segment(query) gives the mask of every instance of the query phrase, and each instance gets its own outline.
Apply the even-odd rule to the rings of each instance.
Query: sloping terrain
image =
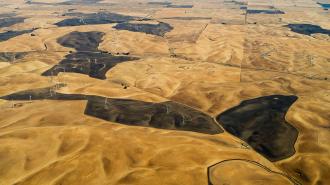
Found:
[[[0,185],[164,185],[243,185],[271,184],[278,185],[325,185],[330,183],[330,84],[330,13],[327,0],[273,1],[250,0],[246,1],[207,1],[87,0],[30,0],[26,1],[0,0]]]

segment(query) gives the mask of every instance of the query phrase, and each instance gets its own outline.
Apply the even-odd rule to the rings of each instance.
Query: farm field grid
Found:
[[[330,182],[330,0],[116,0],[0,0],[0,185],[326,185]]]

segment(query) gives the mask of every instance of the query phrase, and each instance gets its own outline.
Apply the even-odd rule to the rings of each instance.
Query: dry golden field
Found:
[[[167,1],[153,0],[0,0],[0,185],[324,185],[330,184],[330,0],[325,0],[265,0],[171,0]]]

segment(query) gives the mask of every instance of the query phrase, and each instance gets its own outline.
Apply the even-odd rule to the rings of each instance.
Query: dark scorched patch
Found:
[[[214,120],[214,119],[206,114],[184,105],[173,102],[152,103],[135,100],[121,99],[114,99],[91,95],[69,94],[64,94],[55,92],[55,87],[47,87],[49,88],[44,88],[22,91],[1,97],[1,99],[10,100],[41,100],[45,99],[54,100],[88,100],[88,102],[84,114],[105,120],[122,124],[134,126],[152,127],[154,128],[174,130],[189,131],[207,134],[218,134],[224,132]]]
[[[0,52],[0,62],[13,62],[20,59],[24,58],[28,53],[26,52]]]
[[[318,2],[317,4],[319,4],[323,9],[328,10],[330,7],[330,2],[329,4],[327,3],[322,3]]]
[[[9,31],[2,33],[0,33],[0,42],[8,40],[17,36],[24,35],[22,34],[30,33],[34,31],[34,29],[32,29],[30,30],[13,31]]]
[[[247,9],[247,14],[284,14],[284,12],[282,11],[273,9],[269,10],[259,10]]]
[[[211,117],[203,113],[186,106],[173,102],[152,103],[134,100],[116,99],[111,99],[105,100],[105,98],[96,98],[88,101],[85,114],[100,118],[109,121],[130,125],[143,126],[164,129],[177,130],[190,131],[209,134],[218,134],[224,132]]]
[[[168,4],[170,5],[166,5],[166,8],[193,8],[193,5],[178,5]]]
[[[173,3],[169,2],[165,2],[167,1],[163,2],[149,2],[146,4],[153,5],[169,5]]]
[[[91,32],[80,32],[74,31],[58,39],[57,38],[57,42],[63,46],[73,48],[77,50],[78,51],[98,51],[97,47],[98,49],[99,44],[102,40],[102,38],[105,34],[102,32],[93,31]]]
[[[91,25],[100,24],[105,24],[120,23],[137,20],[150,20],[139,17],[130,16],[113,13],[109,13],[103,12],[100,13],[93,13],[89,14],[79,13],[68,13],[63,15],[66,16],[75,16],[78,18],[69,18],[61,21],[55,24],[56,25],[60,27],[69,26]]]
[[[259,153],[261,154],[271,161],[277,161],[292,156],[295,152],[294,145],[298,135],[297,129],[287,122],[285,120],[286,113],[291,105],[297,100],[297,96],[272,95],[244,101],[241,104],[226,111],[217,116],[217,120],[223,127],[227,131],[245,141]]]
[[[50,69],[41,74],[44,76],[55,76],[62,72],[71,72],[89,75],[90,77],[100,79],[106,79],[105,73],[115,66],[120,63],[130,61],[137,60],[140,58],[128,56],[116,56],[106,53],[96,52],[98,53],[88,52],[78,52],[71,54],[67,55],[65,59],[60,62],[59,64],[54,66]]]
[[[25,18],[21,17],[8,17],[4,18],[1,18],[0,21],[0,28],[7,27],[9,27],[16,24],[24,22]]]
[[[317,25],[307,24],[291,24],[284,26],[287,27],[291,29],[291,31],[302,34],[311,36],[310,35],[318,33],[322,34],[326,34],[326,35],[330,36],[330,30],[326,29],[324,29],[321,27]]]
[[[62,45],[66,47],[75,48],[78,52],[71,53],[65,56],[65,59],[58,64],[54,66],[50,69],[41,74],[44,76],[55,76],[62,72],[71,72],[89,75],[90,77],[100,79],[106,79],[105,73],[119,63],[136,60],[140,58],[124,55],[126,56],[115,56],[109,53],[106,53],[98,50],[99,43],[101,42],[105,33],[101,32],[91,31],[93,32],[72,32],[58,39],[57,42]]]
[[[0,13],[0,18],[6,18],[16,16],[16,14],[14,13]]]
[[[113,27],[118,30],[126,30],[136,32],[140,32],[144,33],[149,34],[160,36],[164,36],[165,34],[173,29],[173,27],[166,23],[161,22],[157,24],[145,24],[127,23],[120,23]]]

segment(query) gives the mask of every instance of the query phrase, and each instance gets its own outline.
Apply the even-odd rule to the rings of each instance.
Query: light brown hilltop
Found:
[[[26,17],[24,21],[8,26],[0,26],[0,102],[0,185],[198,185],[257,185],[262,184],[325,185],[330,183],[330,147],[329,143],[330,105],[330,13],[314,1],[307,0],[295,1],[210,1],[149,1],[143,0],[117,1],[85,1],[75,0],[67,2],[63,0],[32,1],[0,1],[0,18]],[[221,123],[216,122],[218,115],[238,105],[243,101],[270,95],[293,95],[299,97],[289,108],[284,119],[299,132],[294,146],[295,154],[280,160],[272,161],[244,140],[237,137]],[[127,120],[150,116],[136,113],[140,110],[148,111],[153,108],[140,106],[136,112],[120,112],[120,107],[107,113],[119,113],[116,122],[88,114],[86,106],[96,99],[67,100],[55,97],[60,93],[106,97],[103,109],[108,110],[107,104],[113,99],[127,99],[146,104],[150,102],[160,104],[169,100],[190,111],[197,111],[214,121],[223,133],[211,134],[171,129],[154,128],[146,123],[126,123]],[[90,24],[74,26],[56,26],[60,21],[78,18],[88,23],[88,16],[96,12],[116,13],[133,19],[104,24]],[[94,38],[80,38],[70,42],[74,47],[62,44],[57,40],[76,32],[94,32],[104,33],[98,46],[92,51],[80,51],[76,44],[82,39],[86,45],[98,41]],[[111,62],[110,57],[137,57],[132,60],[120,62],[105,71],[105,80],[94,76],[91,72],[74,72],[87,67],[93,68],[101,59]],[[3,97],[21,91],[52,87],[59,84],[66,84],[60,88],[50,88],[49,97],[29,100]],[[115,28],[126,23],[158,26],[161,22],[172,27],[163,34],[151,33]],[[328,31],[309,35],[292,31],[285,25],[297,23],[317,25]],[[42,75],[56,65],[67,66],[66,71],[53,76]],[[245,6],[248,10],[281,10],[284,14],[246,14]],[[2,39],[7,31],[20,31],[36,29],[8,39]],[[23,52],[22,58],[18,55],[12,60],[6,58],[9,53]],[[88,58],[94,54],[102,57],[94,59]],[[193,7],[180,7],[180,5],[193,5]],[[135,108],[132,104],[123,108]],[[81,61],[76,61],[83,52]],[[330,1],[317,1],[326,4]],[[65,65],[65,59],[70,61]]]

